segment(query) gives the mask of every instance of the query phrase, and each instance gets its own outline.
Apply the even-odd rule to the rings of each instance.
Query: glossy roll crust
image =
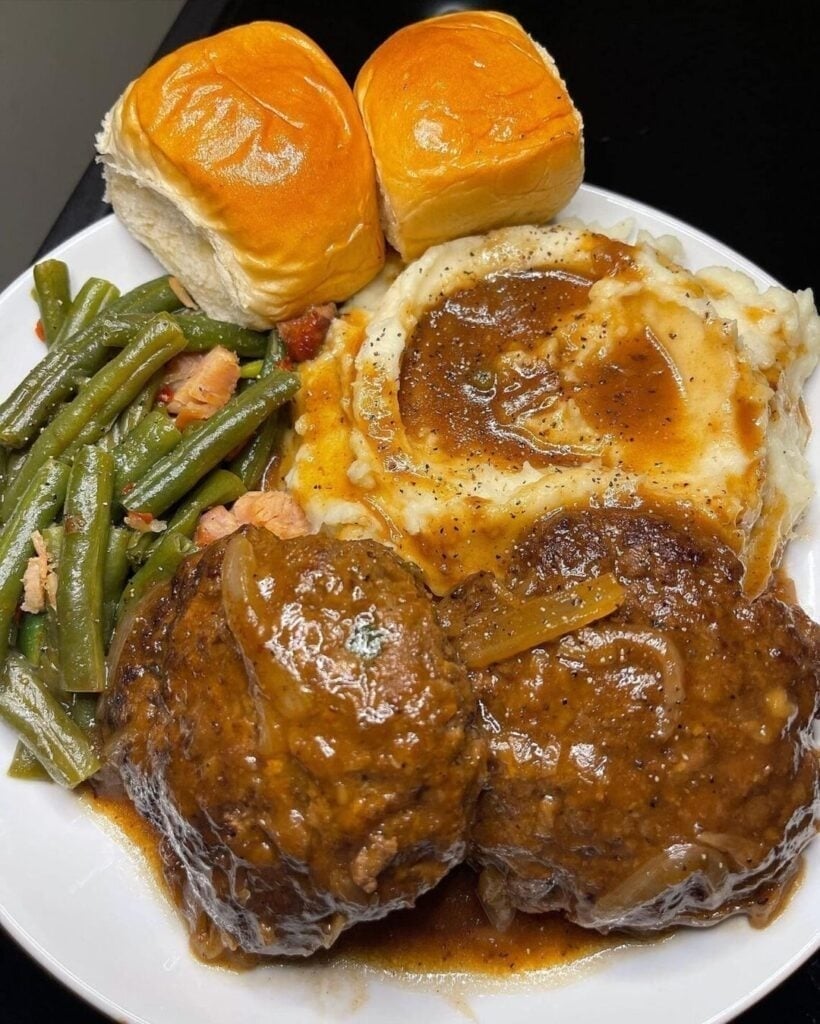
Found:
[[[401,29],[373,53],[358,75],[354,90],[376,160],[387,236],[406,261],[417,256],[430,246],[453,238],[507,225],[545,222],[562,208],[576,191],[583,177],[582,122],[551,57],[527,35],[516,20],[500,13],[470,11],[431,19]]]
[[[258,21],[188,45],[160,60],[127,88],[105,120],[97,141],[112,204],[128,228],[183,282],[207,312],[260,328],[296,314],[310,304],[345,299],[373,277],[384,259],[372,157],[351,91],[330,59],[306,36],[285,24]]]

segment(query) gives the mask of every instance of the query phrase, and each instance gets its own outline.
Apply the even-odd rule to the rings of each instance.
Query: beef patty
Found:
[[[282,542],[268,532],[248,528],[185,562],[171,583],[156,588],[122,626],[116,640],[111,684],[102,712],[108,752],[132,801],[158,832],[167,873],[191,925],[195,948],[206,957],[237,949],[262,955],[307,954],[330,944],[348,926],[409,905],[465,856],[467,829],[483,773],[484,743],[472,725],[474,706],[467,679],[436,620],[432,602],[414,574],[389,550],[370,541],[340,542],[316,535]]]
[[[690,519],[674,523],[645,512],[597,510],[557,515],[540,522],[513,553],[507,585],[530,594],[550,593],[566,583],[612,572],[627,590],[620,610],[591,626],[496,665],[476,679],[491,753],[488,787],[481,798],[472,835],[472,857],[485,870],[480,887],[491,915],[503,923],[514,907],[527,912],[562,910],[576,923],[601,929],[661,929],[674,924],[709,924],[733,913],[768,913],[797,867],[799,853],[815,832],[819,762],[810,748],[820,677],[820,628],[770,592],[752,603],[740,595],[740,565],[732,553]],[[453,631],[486,601],[494,583],[479,577],[461,587],[441,608]]]

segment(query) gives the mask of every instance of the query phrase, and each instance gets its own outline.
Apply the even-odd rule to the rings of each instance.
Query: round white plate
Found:
[[[820,840],[809,849],[803,882],[785,911],[764,931],[756,931],[739,918],[707,931],[681,931],[665,941],[608,952],[562,972],[525,976],[514,984],[490,983],[480,977],[430,977],[413,983],[362,969],[300,965],[234,973],[201,965],[189,954],[185,929],[151,878],[138,852],[103,818],[76,797],[49,784],[17,782],[0,773],[0,920],[29,953],[73,990],[118,1020],[146,1024],[259,1024],[291,1019],[304,1024],[385,1024],[409,1020],[488,1024],[526,1024],[543,1016],[559,1024],[655,1024],[662,1015],[665,1024],[712,1024],[729,1019],[778,983],[820,946]],[[720,264],[746,271],[763,287],[773,283],[766,274],[704,234],[648,207],[585,185],[566,213],[608,226],[628,217],[654,234],[672,233],[682,241],[690,267]],[[158,266],[111,216],[75,236],[53,253],[68,262],[75,284],[92,275],[107,276],[124,290],[160,273]],[[0,396],[6,394],[43,352],[31,329],[37,317],[27,272],[0,297]],[[817,564],[820,557],[820,502],[816,501],[790,549],[788,563],[805,609],[818,619]],[[816,375],[808,390],[808,408],[820,424],[820,375]],[[0,772],[13,752],[13,736],[0,726]],[[811,445],[812,466],[820,467],[820,431]]]

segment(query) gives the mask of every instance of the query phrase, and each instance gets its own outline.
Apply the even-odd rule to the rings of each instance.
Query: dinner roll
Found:
[[[370,280],[382,266],[384,243],[380,227],[373,160],[351,90],[329,58],[306,35],[284,24],[257,21],[190,44],[161,59],[129,86],[105,119],[96,143],[107,184],[107,196],[124,225],[178,278],[208,314],[262,330],[310,305],[346,299]]]
[[[527,35],[517,20],[497,12],[471,11],[441,16],[407,26],[392,36],[373,53],[358,75],[354,90],[375,157],[381,193],[383,224],[389,241],[408,262],[433,244],[502,226],[545,222],[564,206],[576,191],[583,177],[582,121],[549,54]]]

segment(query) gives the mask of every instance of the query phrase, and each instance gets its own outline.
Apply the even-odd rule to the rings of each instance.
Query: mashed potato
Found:
[[[349,303],[319,358],[304,367],[296,421],[298,444],[286,481],[314,525],[344,537],[371,537],[389,544],[420,567],[432,589],[442,593],[474,571],[495,568],[520,532],[544,513],[569,506],[677,503],[698,509],[742,558],[747,592],[760,592],[812,491],[802,453],[809,432],[799,393],[820,352],[820,325],[810,291],[794,294],[776,287],[761,293],[747,276],[718,268],[691,273],[676,263],[668,244],[643,236],[632,245],[572,224],[545,228],[513,227],[435,247],[389,282],[394,270]]]

